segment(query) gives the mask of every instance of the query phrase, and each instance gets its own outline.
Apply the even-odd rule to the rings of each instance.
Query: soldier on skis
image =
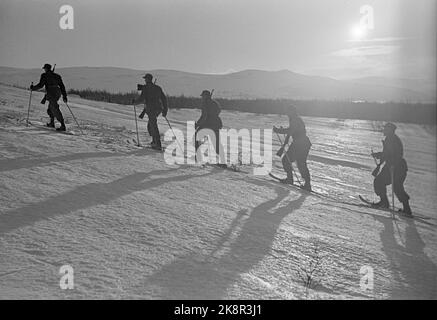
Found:
[[[162,149],[161,143],[160,134],[157,122],[157,118],[161,112],[163,117],[166,117],[168,110],[167,99],[161,87],[153,83],[153,77],[149,72],[142,78],[145,79],[145,84],[141,88],[141,93],[140,97],[136,100],[135,104],[145,103],[145,106],[142,112],[139,116],[142,120],[146,113],[148,117],[147,129],[149,134],[152,138],[151,145],[153,149],[160,150]]]
[[[305,125],[301,117],[297,113],[295,106],[289,106],[286,111],[289,121],[289,128],[277,127],[273,127],[273,132],[280,134],[287,134],[284,142],[280,149],[278,150],[277,155],[282,158],[283,167],[287,174],[287,178],[282,181],[285,183],[293,184],[293,170],[292,163],[296,161],[298,169],[305,182],[302,188],[311,192],[311,182],[309,170],[307,166],[307,158],[312,144],[306,134],[306,130]],[[293,140],[287,151],[284,154],[285,148],[288,144],[290,138],[291,136]]]
[[[399,200],[403,205],[403,212],[407,214],[411,214],[411,209],[409,203],[409,197],[404,188],[404,182],[406,178],[408,169],[406,161],[403,157],[403,145],[399,137],[395,134],[396,126],[392,123],[386,123],[383,130],[385,138],[383,141],[383,152],[372,153],[372,156],[379,160],[384,166],[381,171],[377,174],[374,180],[374,192],[380,197],[380,201],[374,204],[375,207],[389,208],[389,203],[386,192],[386,186],[392,184],[393,191]]]
[[[31,85],[29,90],[38,90],[45,86],[46,94],[45,99],[49,101],[49,104],[47,112],[50,118],[50,122],[46,124],[49,127],[55,128],[55,118],[60,122],[61,126],[55,130],[60,131],[66,131],[64,119],[59,107],[58,101],[62,94],[63,102],[67,103],[67,95],[66,90],[64,84],[60,75],[53,72],[50,64],[45,64],[43,68],[45,72],[41,75],[39,83],[36,85]]]
[[[198,132],[203,129],[209,129],[213,131],[215,135],[215,151],[220,157],[222,160],[224,157],[223,151],[224,153],[223,147],[220,142],[220,130],[223,126],[222,121],[219,115],[221,111],[221,108],[218,102],[212,99],[212,95],[210,91],[204,89],[201,94],[201,114],[200,118],[196,121],[195,126],[196,131],[195,136],[197,137]],[[200,145],[199,141],[195,140],[195,146],[196,152]],[[219,166],[225,168],[228,166],[220,160]]]

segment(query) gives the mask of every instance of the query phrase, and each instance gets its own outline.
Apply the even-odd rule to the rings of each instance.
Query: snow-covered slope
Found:
[[[372,177],[373,161],[368,155],[371,148],[378,150],[381,144],[380,123],[366,121],[305,118],[313,147],[309,163],[315,189],[328,194],[329,198],[305,193],[258,176],[210,167],[165,164],[162,154],[134,147],[135,125],[130,107],[71,98],[71,108],[84,128],[85,135],[63,135],[24,124],[29,92],[0,85],[0,298],[101,298],[262,299],[290,299],[313,298],[344,299],[437,298],[436,135],[435,127],[399,124],[398,132],[404,143],[410,170],[405,186],[412,199],[412,210],[422,218],[411,219],[398,216],[393,220],[390,212],[362,207],[356,196],[360,193],[372,199]],[[223,111],[223,121],[227,127],[270,128],[274,124],[286,124],[283,117]],[[298,273],[307,269],[315,248],[319,248],[321,263],[316,279],[319,283],[307,293]],[[198,118],[197,110],[172,110],[168,116],[174,126],[183,129],[185,121]],[[70,264],[74,269],[75,289],[61,291],[59,267]],[[360,286],[362,266],[374,268],[374,290],[363,290]],[[30,118],[39,121],[46,116],[44,107],[39,103],[42,93],[34,93]],[[63,106],[69,129],[78,132],[67,109]],[[140,122],[141,140],[146,143],[145,122]],[[280,162],[275,157],[274,172],[280,174]],[[160,119],[161,130],[168,130],[165,122]]]

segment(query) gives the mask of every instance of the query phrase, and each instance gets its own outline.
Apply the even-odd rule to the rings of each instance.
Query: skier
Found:
[[[142,88],[140,97],[136,100],[135,104],[145,103],[145,106],[142,112],[139,116],[140,119],[143,119],[144,115],[147,114],[148,118],[147,130],[152,139],[151,145],[153,149],[162,150],[159,128],[158,129],[157,118],[162,111],[162,117],[166,117],[168,110],[167,99],[161,87],[157,85],[152,82],[153,77],[149,72],[142,78],[145,79],[145,84]]]
[[[53,72],[50,64],[45,64],[43,68],[45,72],[41,75],[39,83],[36,85],[31,85],[29,90],[38,90],[45,86],[46,92],[45,99],[49,101],[49,104],[47,112],[50,118],[50,122],[46,124],[49,127],[55,128],[55,124],[54,120],[55,118],[60,122],[61,126],[55,130],[60,131],[66,131],[64,119],[59,107],[58,101],[62,94],[63,102],[67,103],[67,95],[66,90],[64,84],[60,75]]]
[[[307,165],[307,158],[312,144],[306,134],[306,130],[305,125],[301,117],[297,113],[295,106],[289,106],[286,111],[289,119],[289,128],[277,127],[273,127],[273,132],[280,134],[285,134],[287,135],[283,144],[276,154],[282,158],[283,167],[287,174],[287,178],[281,182],[293,184],[293,171],[292,162],[296,161],[298,169],[305,182],[302,188],[311,192],[311,183],[310,174]],[[285,148],[288,144],[291,135],[293,140],[287,151],[284,153]]]
[[[209,129],[213,131],[215,135],[215,152],[219,155],[222,160],[218,165],[223,168],[226,168],[227,166],[224,162],[224,153],[223,147],[220,142],[220,130],[223,126],[222,121],[219,115],[221,111],[221,108],[218,102],[212,99],[211,92],[207,90],[203,90],[201,94],[201,115],[199,119],[195,122],[195,130],[196,128],[195,137],[201,129]],[[200,145],[196,138],[195,144],[196,152]]]
[[[403,145],[399,137],[395,134],[396,126],[392,123],[386,123],[383,129],[383,133],[385,137],[383,141],[383,151],[381,152],[372,153],[373,157],[380,160],[380,165],[385,163],[383,168],[376,176],[374,180],[374,192],[380,197],[380,201],[374,204],[375,207],[389,208],[389,203],[386,192],[386,186],[392,184],[393,191],[399,200],[403,205],[403,212],[407,214],[411,214],[411,209],[409,203],[409,196],[406,192],[403,185],[406,178],[408,169],[406,161],[403,157]]]

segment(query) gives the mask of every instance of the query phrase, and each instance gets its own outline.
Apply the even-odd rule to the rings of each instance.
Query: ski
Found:
[[[392,212],[392,210],[391,208],[379,207],[376,205],[376,203],[367,199],[361,195],[358,195],[359,199],[366,205],[371,208],[384,211]]]
[[[241,169],[240,167],[231,165],[228,165],[225,167],[218,164],[209,163],[205,163],[200,166],[205,167],[213,167],[218,169],[232,171],[232,172],[249,174],[249,172]]]
[[[365,198],[361,195],[358,195],[359,199],[367,206],[370,208],[380,210],[389,212],[393,212],[390,208],[384,208],[375,206],[375,203]],[[396,210],[395,209],[394,213],[400,216],[408,218],[424,220],[429,220],[430,218],[425,216],[414,214],[411,215],[403,213],[400,209]]]
[[[76,134],[72,131],[58,131],[54,128],[50,127],[48,127],[45,125],[40,123],[34,122],[29,121],[28,123],[34,127],[50,131],[57,133],[68,135],[70,135],[75,136]]]
[[[375,202],[373,202],[365,198],[361,195],[358,195],[359,199],[366,204],[370,205],[371,206],[375,206]],[[375,208],[377,208],[376,206]]]
[[[153,147],[149,145],[147,146],[143,146],[144,149],[148,149],[159,153],[163,153],[165,152],[165,148],[163,147],[160,149],[153,148]]]
[[[325,194],[312,190],[310,191],[305,189],[300,186],[293,184],[284,183],[282,178],[279,177],[270,172],[269,175],[270,177],[279,182],[285,185],[293,187],[302,191],[316,195],[327,198],[329,198],[327,194]]]

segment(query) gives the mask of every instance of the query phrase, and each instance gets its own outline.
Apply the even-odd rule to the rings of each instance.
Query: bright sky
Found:
[[[157,69],[171,69],[203,73],[224,73],[249,69],[276,70],[287,69],[301,73],[342,78],[353,78],[365,76],[376,76],[435,79],[436,61],[436,11],[437,1],[431,0],[192,0],[0,0],[0,66],[39,68],[44,62],[57,63],[57,67],[78,66],[108,66],[125,67],[144,70]],[[59,8],[66,3],[74,8],[74,30],[61,30],[59,26]],[[358,28],[361,16],[359,8],[363,5],[371,5],[374,11],[374,30],[364,31]]]

